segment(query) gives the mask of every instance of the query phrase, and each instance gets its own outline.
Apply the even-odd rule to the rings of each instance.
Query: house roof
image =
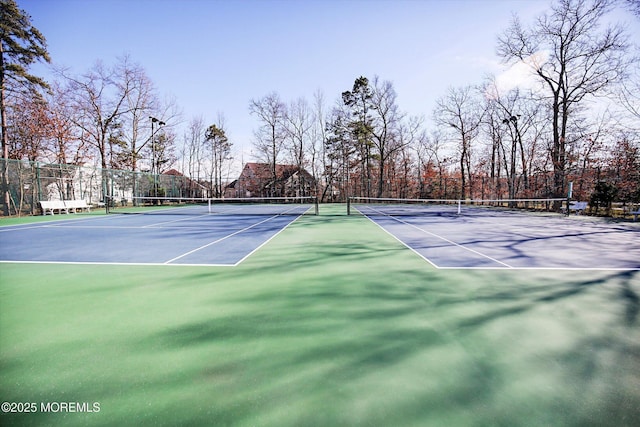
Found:
[[[246,170],[250,170],[255,177],[262,178],[267,180],[272,178],[271,164],[267,163],[246,163],[242,173],[244,174]],[[276,164],[276,179],[286,179],[298,172],[305,175],[311,179],[313,178],[306,170],[295,165]]]
[[[170,169],[170,170],[163,173],[163,175],[167,175],[179,177],[184,177],[190,184],[194,184],[203,189],[206,189],[206,187],[197,181],[187,177],[187,176],[175,169]]]
[[[170,169],[170,170],[163,173],[165,175],[181,176],[185,176],[185,175],[175,169]]]

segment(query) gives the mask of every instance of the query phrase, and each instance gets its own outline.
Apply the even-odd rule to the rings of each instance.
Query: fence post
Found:
[[[38,200],[42,200],[42,191],[40,173],[40,164],[37,160],[35,163],[36,175],[36,180],[37,192]]]

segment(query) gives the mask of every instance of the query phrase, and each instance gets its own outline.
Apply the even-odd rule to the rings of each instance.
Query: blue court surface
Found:
[[[156,215],[114,215],[87,217],[16,226],[0,227],[0,261],[19,262],[94,263],[123,264],[235,266],[298,218],[296,214],[278,215],[207,214],[197,215],[172,214],[167,212]]]
[[[449,212],[432,214],[404,212],[400,215],[387,214],[376,208],[358,207],[359,211],[420,256],[437,268],[540,269],[640,270],[640,223],[611,223],[597,218],[577,217],[566,217],[559,215],[541,215],[509,211],[457,213]]]
[[[382,213],[379,208],[369,208],[362,206],[359,211],[436,268],[448,269],[563,269],[640,270],[640,223],[610,223],[599,219],[553,215],[539,215],[508,211],[456,213],[417,213],[407,212],[397,215]],[[309,207],[302,207],[285,215],[244,214],[223,210],[215,213],[195,214],[173,213],[169,210],[158,214],[131,215],[84,216],[73,219],[23,225],[0,227],[0,262],[42,262],[120,264],[236,266],[307,211]]]

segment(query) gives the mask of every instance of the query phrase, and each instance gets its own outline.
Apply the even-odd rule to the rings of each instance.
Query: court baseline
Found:
[[[0,262],[31,262],[158,265],[199,265],[234,266],[238,264],[297,219],[297,215],[273,215],[268,217],[251,215],[206,215],[195,217],[166,218],[150,223],[147,215],[114,215],[98,218],[65,220],[25,226],[1,227],[0,232],[5,232],[0,247]]]
[[[640,270],[640,229],[629,224],[614,224],[600,223],[562,217],[543,217],[513,212],[488,218],[481,215],[421,215],[399,217],[381,212],[359,208],[360,212],[436,268],[473,269],[497,269],[504,268],[521,269],[636,270]]]
[[[437,268],[444,268],[454,266],[459,266],[479,268],[514,268],[499,260],[428,230],[422,227],[392,215],[387,215],[373,208],[368,208],[374,211],[376,215],[369,215],[361,211],[361,213],[415,253]],[[421,233],[416,234],[413,230],[417,230]]]

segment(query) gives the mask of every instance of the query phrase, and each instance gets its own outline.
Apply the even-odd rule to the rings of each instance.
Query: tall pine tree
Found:
[[[44,36],[32,25],[30,16],[24,11],[19,9],[14,0],[0,0],[0,106],[2,146],[4,159],[2,172],[3,213],[6,217],[10,211],[10,197],[8,189],[8,139],[6,117],[7,92],[11,91],[17,93],[33,91],[39,88],[47,88],[48,86],[44,80],[28,73],[28,67],[37,61],[43,60],[50,63]]]

